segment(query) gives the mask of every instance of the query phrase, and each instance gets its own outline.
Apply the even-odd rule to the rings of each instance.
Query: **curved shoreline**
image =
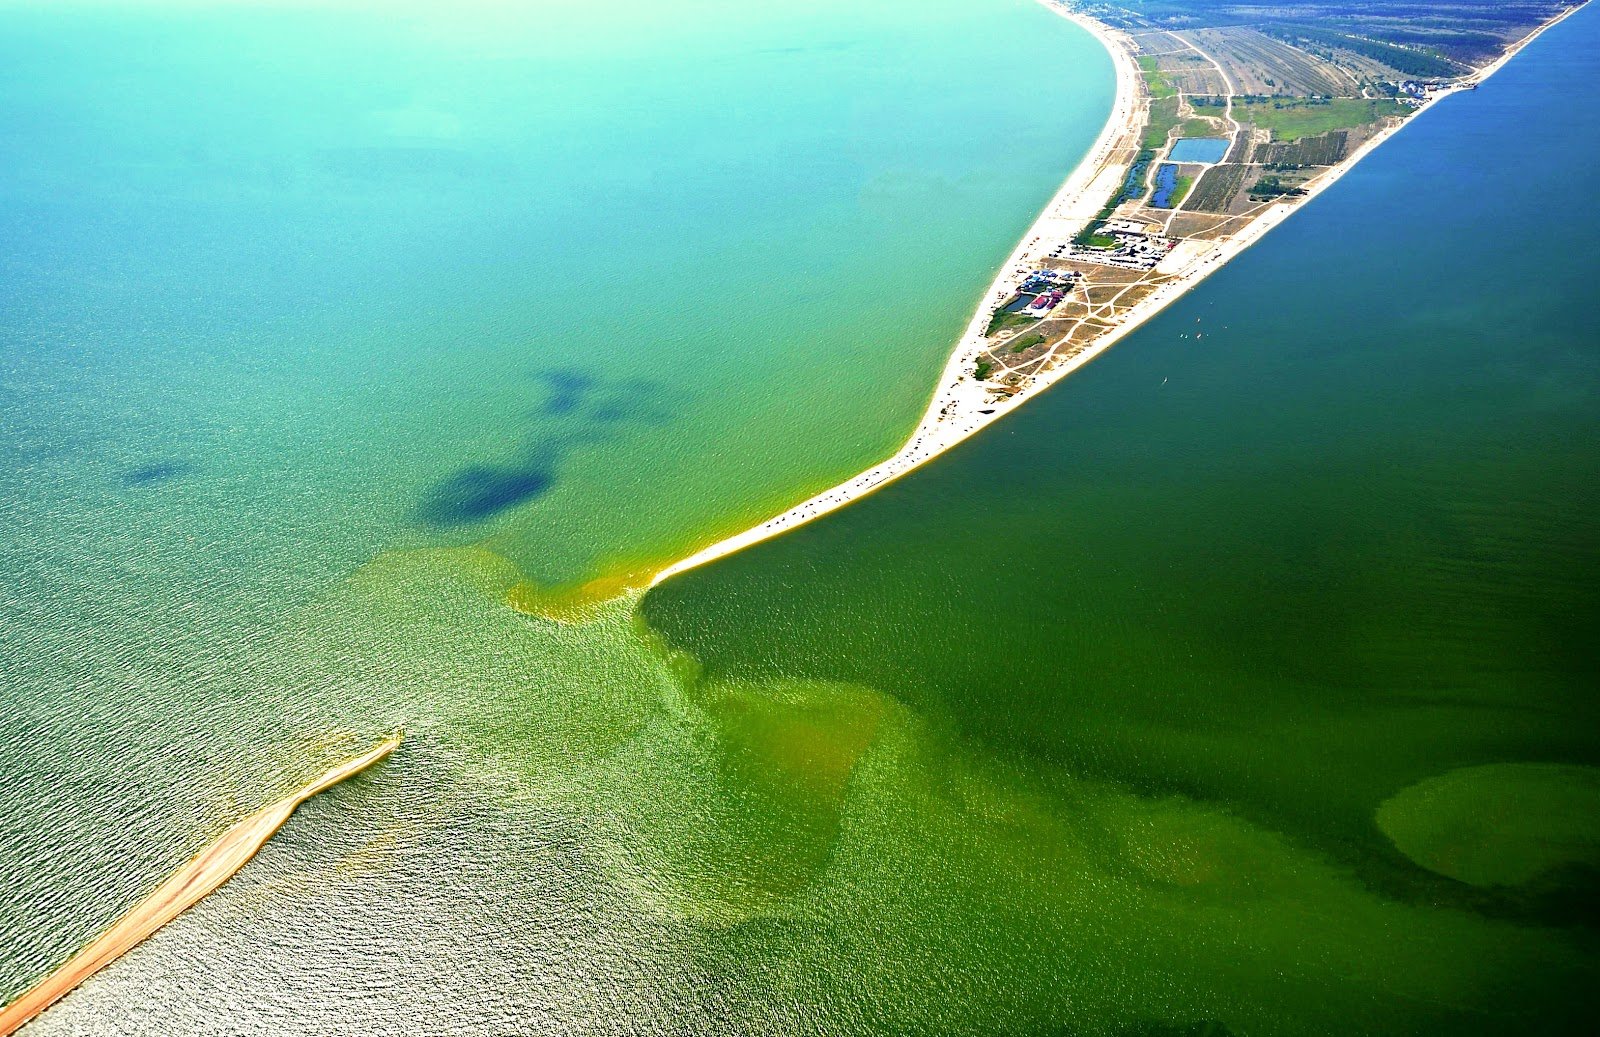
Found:
[[[227,882],[258,852],[300,805],[313,796],[375,765],[398,748],[404,735],[397,733],[367,752],[341,764],[287,796],[240,820],[124,915],[105,932],[61,966],[0,1011],[0,1037],[8,1037],[83,982]]]
[[[1113,188],[1105,184],[1121,181],[1121,167],[1110,163],[1115,153],[1141,129],[1139,74],[1130,51],[1120,41],[1123,34],[1085,16],[1045,0],[1037,2],[1092,34],[1111,55],[1117,81],[1112,110],[1099,136],[1044,208],[1000,269],[944,367],[926,409],[904,444],[891,457],[759,524],[710,545],[655,572],[646,588],[652,588],[679,574],[787,532],[878,490],[980,431],[1032,395],[1032,390],[994,407],[991,415],[977,413],[992,406],[984,402],[985,390],[964,376],[985,346],[982,334],[992,302],[1009,294],[1027,275],[1018,265],[1024,263],[1031,244],[1040,239],[1052,224],[1083,223],[1092,217]],[[1051,374],[1062,378],[1102,348],[1098,342],[1085,355]],[[945,421],[943,416],[964,408],[966,421]]]
[[[1305,194],[1295,201],[1270,204],[1232,235],[1188,256],[1181,271],[1138,303],[1111,328],[1065,362],[1033,377],[1028,385],[1005,400],[990,400],[982,383],[965,376],[988,346],[983,333],[991,308],[1010,296],[1028,273],[1030,246],[1068,223],[1068,238],[1091,219],[1126,174],[1127,164],[1113,164],[1112,158],[1143,131],[1143,84],[1125,34],[1063,5],[1066,0],[1037,0],[1048,9],[1085,29],[1109,51],[1117,74],[1116,98],[1105,128],[1006,261],[944,367],[928,407],[904,444],[889,458],[771,518],[699,550],[655,572],[646,589],[653,588],[675,576],[780,535],[867,496],[971,437],[1090,362],[1280,224],[1291,213],[1314,199],[1379,146],[1442,99],[1481,84],[1542,33],[1585,5],[1572,5],[1506,49],[1500,57],[1449,88],[1432,94],[1402,122],[1377,132],[1345,160],[1305,185]]]

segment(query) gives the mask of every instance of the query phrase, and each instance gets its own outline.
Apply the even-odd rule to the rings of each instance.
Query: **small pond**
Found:
[[[1227,138],[1181,138],[1174,144],[1168,157],[1169,161],[1180,163],[1203,163],[1210,164],[1220,162],[1226,155],[1231,141]]]
[[[1173,194],[1178,186],[1177,175],[1177,168],[1174,164],[1164,163],[1157,167],[1154,184],[1154,189],[1150,203],[1153,207],[1162,208],[1171,208],[1173,204]]]

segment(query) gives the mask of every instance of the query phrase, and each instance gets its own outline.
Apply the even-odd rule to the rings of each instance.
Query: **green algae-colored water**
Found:
[[[670,583],[647,598],[642,614],[673,645],[698,657],[707,684],[818,683],[876,688],[1040,795],[1027,812],[955,793],[949,805],[974,813],[968,850],[1005,834],[1041,856],[979,866],[968,896],[996,914],[1026,905],[1003,971],[1063,998],[1057,1015],[1092,1031],[1156,1017],[1187,1025],[1211,1018],[1240,1033],[1586,1032],[1591,1025],[1600,826],[1597,674],[1600,325],[1583,300],[1597,275],[1593,221],[1543,222],[1548,193],[1526,170],[1592,160],[1593,141],[1575,142],[1546,123],[1578,86],[1598,21],[1587,12],[1552,33],[1482,89],[1424,115],[1325,196],[1065,386],[923,472],[834,518]],[[1540,227],[1538,250],[1498,249],[1496,226]],[[1078,954],[1108,954],[1084,975],[1069,971]],[[1106,1001],[1106,971],[1132,986]]]
[[[1187,300],[1025,411],[858,508],[567,624],[507,607],[528,584],[571,584],[677,550],[882,453],[912,419],[972,300],[1108,110],[1109,64],[1088,38],[1029,3],[955,1],[763,11],[730,4],[485,7],[472,18],[254,11],[221,15],[6,11],[8,58],[30,87],[0,104],[20,161],[4,172],[5,267],[0,644],[0,990],[7,997],[64,957],[234,818],[399,724],[410,737],[395,759],[309,804],[234,882],[40,1019],[40,1034],[359,1033],[1430,1033],[1586,1031],[1594,979],[1594,830],[1595,320],[1579,303],[1595,275],[1587,216],[1542,224],[1547,183],[1527,179],[1594,141],[1540,133],[1586,77],[1596,17],[1572,18],[1476,93],[1443,104]],[[1561,262],[1495,249],[1506,223],[1542,226]],[[986,64],[999,38],[1024,75]]]

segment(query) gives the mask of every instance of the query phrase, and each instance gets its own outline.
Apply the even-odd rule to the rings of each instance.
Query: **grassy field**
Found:
[[[992,336],[1002,330],[1026,326],[1035,322],[1035,318],[1019,311],[1008,311],[1003,309],[995,314],[990,323],[986,332],[986,336]]]
[[[1138,58],[1146,85],[1152,98],[1157,100],[1175,97],[1177,92],[1159,68],[1157,58],[1147,56]]]
[[[1045,335],[1034,333],[1020,337],[1021,338],[1011,344],[1009,348],[1012,353],[1020,353],[1024,352],[1028,349],[1045,341]]]
[[[1194,178],[1186,175],[1178,175],[1175,182],[1176,185],[1171,194],[1167,208],[1176,208],[1180,206],[1193,185]]]
[[[1169,133],[1179,123],[1178,114],[1179,100],[1176,96],[1152,101],[1150,107],[1150,118],[1145,130],[1142,145],[1145,149],[1157,150],[1165,146]]]
[[[1404,105],[1391,99],[1338,98],[1314,101],[1304,98],[1289,99],[1253,99],[1235,106],[1235,117],[1272,131],[1275,140],[1289,142],[1302,138],[1365,125],[1390,116],[1403,116],[1411,110]]]

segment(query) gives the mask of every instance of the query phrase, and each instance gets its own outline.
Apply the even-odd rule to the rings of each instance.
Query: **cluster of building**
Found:
[[[1074,271],[1037,268],[1028,273],[1015,291],[996,313],[1006,312],[1019,313],[1038,319],[1048,316],[1063,300],[1080,275]]]
[[[1065,297],[1078,275],[1074,272],[1043,269],[1037,269],[1030,274],[1019,288],[1018,301],[1033,297],[1026,303],[1025,310],[1029,315],[1043,317],[1052,311]]]
[[[1428,80],[1407,80],[1400,83],[1395,87],[1397,101],[1413,107],[1419,107],[1432,97],[1449,91],[1454,85],[1450,80],[1430,79]]]
[[[1055,308],[1065,298],[1065,292],[1058,289],[1053,289],[1038,294],[1028,306],[1028,311],[1042,316]]]
[[[1175,247],[1176,240],[1151,233],[1146,225],[1134,221],[1113,219],[1103,222],[1095,231],[1095,236],[1112,240],[1114,244],[1106,246],[1071,244],[1063,247],[1067,259],[1129,269],[1151,270]]]
[[[1448,80],[1438,79],[1430,79],[1428,80],[1406,80],[1398,85],[1398,92],[1416,97],[1425,98],[1430,95],[1448,90],[1452,84]]]
[[[1069,289],[1078,276],[1075,272],[1040,268],[1030,273],[1019,287],[1019,293],[1038,295]]]

